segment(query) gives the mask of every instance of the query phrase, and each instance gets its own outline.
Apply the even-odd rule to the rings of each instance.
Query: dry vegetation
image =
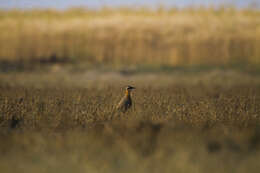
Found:
[[[1,87],[0,98],[0,137],[1,141],[0,146],[0,170],[4,172],[20,172],[21,168],[25,172],[70,172],[74,171],[83,172],[196,172],[258,172],[259,168],[260,150],[260,91],[258,86],[234,86],[228,89],[218,86],[184,86],[173,85],[166,87],[151,87],[139,86],[133,97],[135,103],[133,109],[126,114],[122,114],[114,111],[113,106],[121,98],[120,87],[111,85],[99,89],[95,88],[84,89],[77,88],[41,89],[17,87]]]
[[[191,9],[181,10],[173,9],[169,10],[161,9],[154,11],[147,9],[141,9],[137,10],[129,9],[103,9],[99,11],[95,11],[79,9],[73,9],[62,12],[51,10],[41,10],[21,11],[17,10],[0,12],[0,59],[2,62],[7,61],[15,61],[24,62],[25,60],[46,62],[51,61],[72,61],[92,63],[102,63],[123,64],[127,63],[136,64],[144,63],[151,64],[168,64],[172,65],[193,64],[225,64],[237,62],[259,63],[260,51],[260,15],[259,11],[228,9]]]
[[[60,11],[51,10],[11,11],[0,11],[0,156],[0,172],[40,172],[112,172],[140,173],[149,172],[196,172],[201,173],[218,172],[254,172],[258,173],[260,169],[260,72],[260,12],[252,10],[220,9],[173,9],[167,10],[162,8],[155,11],[147,9],[104,9],[97,11],[75,9]],[[134,107],[125,114],[115,111],[114,106],[120,99],[123,93],[122,88],[128,84],[138,87],[133,96]]]

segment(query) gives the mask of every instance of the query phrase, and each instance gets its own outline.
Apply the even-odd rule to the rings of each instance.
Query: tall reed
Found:
[[[13,61],[27,61],[41,59],[48,59],[54,56],[60,59],[64,58],[81,62],[98,63],[127,64],[138,64],[142,63],[153,64],[183,65],[204,64],[226,64],[235,62],[260,63],[260,12],[252,10],[220,9],[186,9],[182,10],[172,9],[171,10],[161,9],[154,11],[147,9],[129,9],[125,8],[113,9],[104,9],[98,11],[94,11],[81,9],[70,9],[65,11],[43,10],[19,11],[20,10],[4,11],[0,11],[0,60]]]

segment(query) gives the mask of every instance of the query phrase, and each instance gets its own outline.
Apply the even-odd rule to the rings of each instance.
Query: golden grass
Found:
[[[258,88],[253,86],[234,86],[225,89],[219,86],[208,86],[204,85],[186,86],[170,85],[166,87],[159,86],[151,87],[140,86],[134,93],[134,108],[129,113],[124,115],[114,112],[114,107],[124,94],[124,89],[120,89],[120,87],[113,85],[97,89],[95,87],[87,89],[73,88],[56,89],[50,88],[40,89],[17,87],[7,87],[1,86],[1,114],[6,121],[14,116],[18,118],[23,118],[24,122],[25,128],[41,128],[41,127],[53,129],[62,127],[67,128],[74,128],[80,125],[88,125],[88,123],[103,122],[111,119],[124,118],[135,120],[148,120],[158,122],[168,122],[169,120],[180,121],[187,124],[187,126],[193,126],[204,127],[204,125],[225,124],[229,125],[247,127],[253,124],[258,124],[259,118],[259,107]],[[51,117],[51,124],[44,124],[44,121],[48,121]]]
[[[95,11],[79,9],[73,9],[62,12],[53,10],[42,10],[21,11],[17,10],[0,12],[0,60],[17,61],[44,59],[49,59],[52,57],[80,62],[97,63],[126,64],[166,64],[170,65],[197,64],[226,64],[235,62],[260,63],[260,53],[259,49],[260,45],[260,12],[251,10],[221,9],[217,10],[211,9],[194,9],[178,10],[174,9],[170,10],[161,9],[156,11],[152,11],[148,9],[123,9],[103,9],[99,11]]]
[[[228,89],[218,86],[183,86],[171,85],[167,87],[140,87],[134,92],[133,99],[135,103],[133,109],[125,114],[114,112],[113,107],[121,97],[120,86],[103,87],[102,89],[62,88],[57,89],[51,88],[40,89],[17,87],[0,87],[0,155],[0,170],[7,173],[24,171],[29,172],[54,172],[58,170],[64,172],[136,172],[140,173],[149,172],[222,172],[258,172],[260,155],[259,114],[260,107],[259,88],[255,86],[235,86]],[[9,127],[12,117],[20,119],[20,123],[14,128]]]

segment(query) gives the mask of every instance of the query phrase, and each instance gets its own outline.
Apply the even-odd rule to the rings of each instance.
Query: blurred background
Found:
[[[242,74],[258,74],[260,59],[260,22],[259,1],[255,0],[244,1],[240,0],[217,1],[213,0],[204,1],[200,0],[172,1],[165,0],[141,1],[132,0],[124,1],[111,1],[107,0],[91,1],[78,0],[74,1],[49,0],[41,1],[24,0],[16,1],[0,1],[0,72],[5,77],[10,72],[19,74],[24,73],[36,74],[43,71],[47,74],[74,75],[76,71],[86,75],[80,77],[92,79],[107,74],[115,78],[126,78],[130,75],[147,73],[158,74],[162,72],[167,74],[177,72],[184,74],[200,72],[223,72],[235,71],[238,77]]]

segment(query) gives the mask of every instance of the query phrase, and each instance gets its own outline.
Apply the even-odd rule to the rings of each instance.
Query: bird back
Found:
[[[125,95],[120,101],[117,106],[116,108],[119,110],[123,111],[124,112],[128,110],[132,105],[132,101],[130,95]]]

